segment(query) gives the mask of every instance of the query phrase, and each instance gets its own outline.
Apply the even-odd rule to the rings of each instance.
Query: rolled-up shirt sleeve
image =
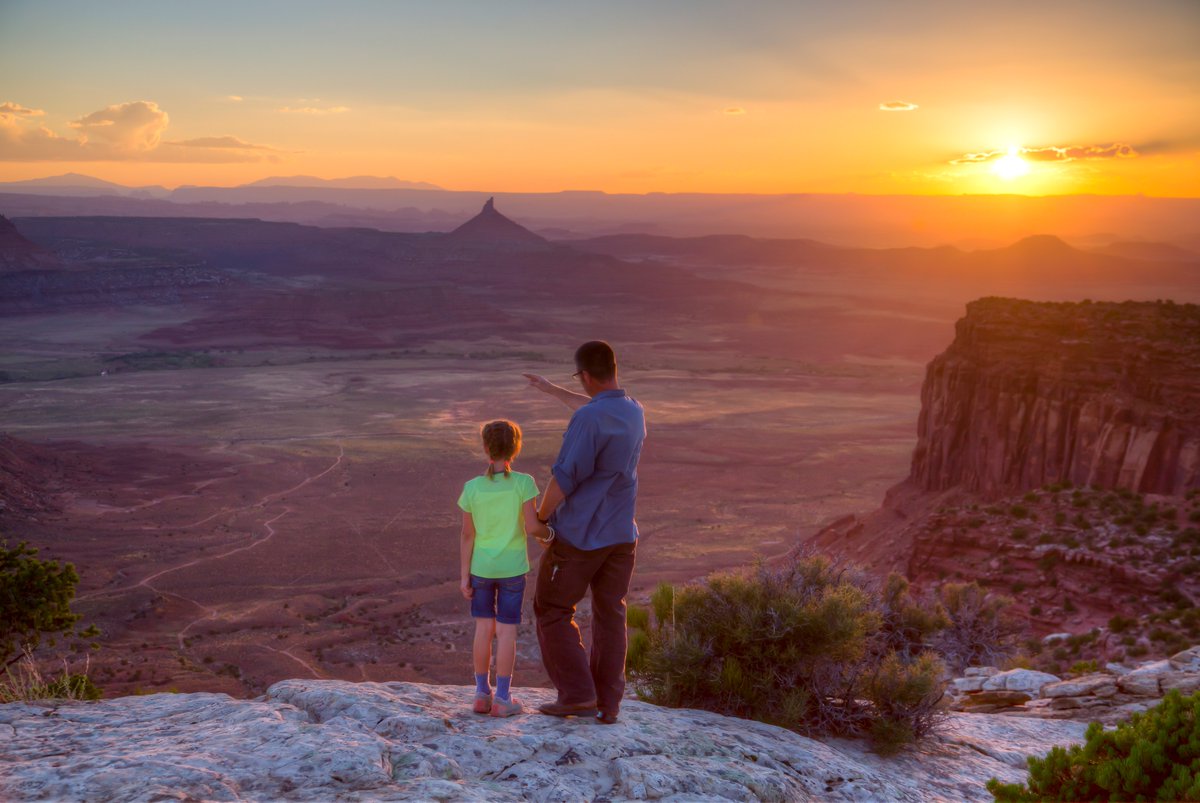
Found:
[[[561,491],[568,496],[585,480],[594,473],[597,447],[597,424],[589,417],[575,415],[569,424],[557,459],[552,468],[552,473]]]

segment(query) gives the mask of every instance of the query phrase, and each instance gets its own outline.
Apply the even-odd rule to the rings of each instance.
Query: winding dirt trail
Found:
[[[150,575],[135,583],[115,589],[102,589],[76,598],[80,601],[117,594],[143,587],[162,593],[158,589],[151,585],[153,581],[161,577],[205,562],[217,560],[254,548],[270,541],[277,532],[273,526],[276,521],[292,512],[294,508],[287,506],[282,512],[263,523],[268,535],[253,540],[249,543],[218,554],[198,557],[184,563],[161,570]],[[265,508],[271,501],[295,492],[327,475],[334,470],[343,462],[345,454],[344,446],[338,443],[339,452],[333,463],[323,470],[306,478],[292,487],[265,495],[256,501],[239,507],[225,508],[197,522],[182,526],[183,529],[193,528],[222,515],[237,513],[248,510]]]
[[[187,642],[188,634],[203,623],[222,621],[223,614],[220,608],[207,605],[178,593],[160,588],[154,584],[162,577],[183,571],[204,563],[221,560],[266,544],[277,535],[276,523],[296,510],[293,506],[285,505],[283,510],[261,523],[266,534],[247,543],[216,554],[200,556],[174,566],[159,570],[132,584],[119,588],[96,591],[78,598],[82,600],[115,595],[143,587],[163,597],[170,597],[197,608],[202,614],[186,623],[175,635],[181,656],[189,649]],[[291,487],[264,495],[254,502],[238,507],[226,508],[204,519],[184,526],[191,529],[220,516],[251,510],[262,510],[281,499],[327,476],[341,465],[345,458],[344,444],[338,442],[338,455],[331,464],[319,472],[310,475]],[[248,645],[283,655],[302,667],[315,678],[327,677],[319,668],[285,648],[281,649],[265,644]],[[170,500],[165,498],[139,507],[145,507]]]
[[[303,659],[295,655],[286,649],[279,649],[263,644],[250,645],[256,647],[283,655],[289,658],[306,669],[312,674],[314,678],[320,679],[328,677],[325,673],[321,672],[319,669]]]
[[[189,529],[208,522],[222,515],[237,513],[256,508],[262,508],[272,500],[295,492],[335,470],[343,462],[345,450],[343,444],[338,444],[339,453],[334,462],[327,468],[319,473],[306,478],[296,485],[290,488],[265,495],[258,500],[239,507],[233,507],[225,508],[193,523],[181,525],[180,529]]]

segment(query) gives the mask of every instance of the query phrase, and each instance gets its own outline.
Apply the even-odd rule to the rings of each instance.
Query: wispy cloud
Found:
[[[745,109],[741,107],[728,107],[723,110],[724,114],[732,116],[737,116],[744,115],[747,113]]]
[[[1129,144],[1121,143],[1107,144],[1027,147],[1016,149],[1014,154],[1029,161],[1042,162],[1067,162],[1081,160],[1098,160],[1136,157],[1140,155],[1138,150]],[[991,161],[1008,155],[1010,151],[1005,149],[998,150],[968,153],[951,160],[950,164],[965,164]]]
[[[918,105],[910,102],[898,100],[894,100],[880,103],[878,108],[882,111],[895,112],[901,112],[914,111],[918,109]]]
[[[228,101],[235,102],[242,102],[244,99],[244,97],[239,95],[229,95],[225,97]]]
[[[277,109],[278,113],[292,114],[325,115],[342,114],[351,110],[347,107],[343,106],[323,107],[315,107],[311,106],[299,107],[291,107],[285,106]]]
[[[283,152],[278,149],[266,145],[262,145],[246,142],[234,136],[217,136],[215,137],[203,137],[186,140],[166,141],[162,144],[177,147],[247,150],[256,150],[278,152]]]
[[[280,161],[283,151],[269,146],[250,143],[233,136],[202,137],[185,140],[165,141],[163,135],[170,123],[169,115],[153,101],[135,101],[110,106],[75,119],[67,125],[76,132],[76,136],[64,136],[43,125],[33,122],[32,117],[41,116],[43,112],[11,103],[0,104],[0,161],[17,162],[46,161],[126,161],[213,163]]]
[[[12,102],[6,102],[0,105],[0,116],[18,116],[25,117],[44,116],[45,112],[39,109],[31,109]]]

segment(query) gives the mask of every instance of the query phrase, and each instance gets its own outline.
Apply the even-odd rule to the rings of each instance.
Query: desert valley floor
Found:
[[[526,445],[517,465],[544,484],[570,411],[528,387],[520,372],[532,370],[569,385],[570,347],[497,343],[433,345],[417,356],[259,355],[263,365],[125,372],[3,387],[5,430],[24,439],[53,442],[73,485],[61,520],[38,525],[45,553],[73,561],[82,573],[78,609],[106,632],[102,667],[120,656],[111,687],[211,688],[213,671],[226,669],[218,684],[242,693],[288,676],[455,681],[466,671],[470,622],[457,591],[457,492],[479,466],[476,443],[478,424],[492,417],[511,417],[525,428]],[[714,357],[658,352],[653,344],[628,344],[624,383],[646,406],[650,431],[643,462],[639,517],[643,532],[634,595],[644,595],[659,581],[683,581],[786,551],[804,533],[831,517],[871,506],[908,466],[921,370],[919,364],[757,369]],[[5,342],[47,346],[64,322],[46,317],[47,332],[31,331],[30,319],[0,325]],[[536,654],[523,656],[520,673],[531,681],[540,675]],[[523,647],[535,641],[528,627]]]
[[[253,694],[288,676],[459,682],[469,677],[470,619],[457,589],[458,489],[483,466],[476,443],[481,422],[511,417],[525,428],[526,446],[516,465],[544,485],[570,412],[520,377],[527,370],[569,386],[573,347],[587,338],[606,338],[617,346],[623,383],[646,407],[649,431],[641,467],[640,547],[632,597],[644,599],[659,582],[684,582],[787,552],[833,517],[872,509],[909,470],[925,364],[951,341],[966,301],[987,294],[1022,295],[1035,282],[1047,298],[1124,298],[1156,291],[1183,300],[1197,296],[1192,266],[1142,267],[1136,275],[1120,260],[1085,254],[1044,238],[986,254],[831,251],[784,243],[803,263],[761,265],[735,249],[759,248],[755,241],[733,241],[732,265],[712,260],[707,241],[598,241],[575,250],[542,244],[525,253],[489,243],[447,246],[430,237],[231,221],[42,218],[21,221],[45,262],[69,260],[59,272],[10,274],[9,293],[51,292],[42,275],[121,299],[123,282],[145,282],[131,302],[74,305],[73,297],[39,308],[19,299],[0,320],[0,432],[17,440],[12,462],[55,501],[39,512],[0,520],[4,539],[32,541],[46,556],[73,562],[81,573],[76,609],[104,632],[91,664],[107,695],[171,688]],[[543,684],[527,598],[517,683]],[[485,208],[485,229],[502,233],[515,225]],[[184,285],[162,289],[156,271],[171,271]],[[1066,266],[1055,284],[1038,265]],[[1137,284],[1141,276],[1161,276],[1162,285]]]

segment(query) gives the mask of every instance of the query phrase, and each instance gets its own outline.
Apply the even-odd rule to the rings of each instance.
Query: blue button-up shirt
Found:
[[[590,550],[636,541],[638,530],[635,520],[635,507],[638,484],[637,467],[646,430],[643,406],[621,390],[601,391],[573,414],[552,472],[565,497],[550,519],[558,537],[579,549]]]

